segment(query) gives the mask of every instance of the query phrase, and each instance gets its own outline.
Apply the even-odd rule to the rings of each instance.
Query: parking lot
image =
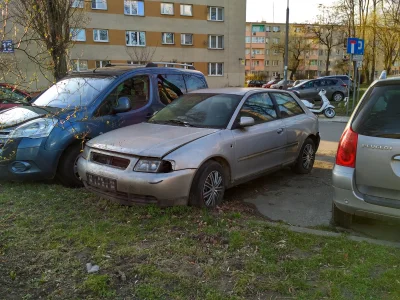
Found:
[[[310,175],[296,175],[289,168],[239,186],[227,192],[227,200],[241,200],[256,205],[258,211],[272,221],[281,221],[287,224],[305,227],[314,227],[333,230],[339,230],[331,226],[331,210],[332,200],[331,171],[334,164],[337,145],[346,123],[320,121],[320,128],[322,140],[318,153],[314,169]],[[352,234],[394,241],[400,241],[399,224],[389,224],[378,221],[356,218],[351,231]]]

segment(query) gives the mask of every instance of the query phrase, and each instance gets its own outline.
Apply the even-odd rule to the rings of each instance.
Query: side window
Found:
[[[106,98],[101,105],[96,115],[100,116],[112,114],[114,108],[117,104],[119,98],[124,97],[129,98],[131,105],[131,110],[136,110],[141,108],[145,106],[149,101],[150,82],[148,75],[139,75],[126,80],[117,86]]]
[[[329,84],[327,85],[336,85],[338,82],[338,80],[329,80]]]
[[[305,113],[304,112],[300,105],[298,104],[296,100],[289,95],[284,93],[274,93],[273,96],[275,99],[278,105],[282,118],[286,118],[291,117],[298,115]]]
[[[186,84],[187,92],[195,91],[196,90],[203,89],[207,88],[206,82],[201,78],[197,76],[193,75],[184,75],[184,77]]]
[[[239,118],[242,117],[252,117],[255,121],[255,125],[260,124],[272,121],[277,119],[277,113],[270,97],[267,93],[262,93],[253,95],[248,98],[244,104],[239,114]]]
[[[184,80],[182,75],[158,75],[157,78],[158,85],[158,89],[160,100],[163,104],[167,105],[179,97],[186,93],[186,88]]]
[[[314,87],[314,82],[312,81],[308,82],[307,81],[304,85],[304,88],[310,88]]]
[[[15,91],[12,91],[11,89],[1,86],[0,87],[0,102],[5,103],[12,103],[15,101],[22,101],[26,98],[24,96],[20,94]]]

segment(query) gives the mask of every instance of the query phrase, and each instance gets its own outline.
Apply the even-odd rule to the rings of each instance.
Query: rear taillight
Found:
[[[356,157],[358,141],[358,134],[356,133],[349,127],[343,133],[339,143],[336,159],[336,164],[340,166],[355,168],[356,162]]]
[[[342,88],[343,87],[347,88],[347,85],[346,84],[342,84]]]

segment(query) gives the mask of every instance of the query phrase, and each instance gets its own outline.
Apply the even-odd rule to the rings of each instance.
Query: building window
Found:
[[[262,55],[262,49],[252,49],[252,55]]]
[[[251,37],[247,36],[245,38],[245,42],[248,43],[252,42],[251,41]]]
[[[161,14],[168,15],[174,15],[174,4],[172,3],[161,3]]]
[[[76,8],[84,8],[84,0],[72,0],[71,7]]]
[[[209,7],[209,13],[208,20],[211,21],[224,21],[224,8],[220,7]]]
[[[313,66],[317,66],[318,62],[317,60],[310,60],[310,65]]]
[[[127,15],[131,15],[144,16],[144,1],[139,1],[125,0],[124,3],[124,14]]]
[[[279,53],[279,49],[274,49],[273,51],[273,55],[278,55]]]
[[[110,61],[96,61],[96,68],[102,68],[108,65],[109,63],[110,65]]]
[[[265,61],[265,66],[269,66],[270,65],[270,61],[268,60]]]
[[[208,68],[208,75],[211,76],[223,76],[223,63],[209,63]]]
[[[319,56],[323,56],[324,55],[324,51],[323,50],[319,50]]]
[[[254,61],[252,61],[252,66],[254,67],[255,66],[259,66],[260,65],[260,61],[258,60]]]
[[[280,27],[278,26],[273,26],[273,32],[280,32]]]
[[[162,43],[165,44],[174,44],[174,33],[162,33]]]
[[[272,73],[273,78],[274,77],[278,77],[279,79],[280,75],[279,77],[280,74],[279,73],[275,71],[275,72]]]
[[[300,28],[302,27],[296,27],[295,30],[296,33],[300,33],[302,29]]]
[[[248,55],[250,54],[250,49],[248,48],[245,49],[245,54]]]
[[[144,46],[146,45],[145,32],[130,31],[126,31],[126,45],[129,46]]]
[[[93,38],[95,42],[108,42],[109,40],[108,34],[108,30],[102,29],[94,29],[93,32]]]
[[[193,16],[193,7],[192,5],[182,4],[180,6],[180,14],[183,16]]]
[[[92,9],[107,10],[107,0],[92,0]]]
[[[75,60],[71,60],[72,69],[77,72],[84,71],[88,70],[88,62],[87,60],[73,59]]]
[[[70,30],[71,40],[74,41],[86,41],[86,36],[85,29],[75,28],[71,28]]]
[[[277,60],[273,60],[272,63],[273,66],[278,66],[279,65],[279,61]]]
[[[279,38],[273,38],[273,44],[277,45],[278,43],[279,45]]]
[[[193,45],[193,34],[181,34],[181,44],[184,45]]]
[[[337,49],[336,51],[336,55],[340,55],[341,54],[340,51],[341,53],[340,49]]]
[[[224,47],[224,36],[210,35],[209,38],[209,48],[212,49],[223,49]]]
[[[269,55],[269,49],[266,49],[265,51],[265,55]]]
[[[263,25],[253,25],[252,28],[252,32],[264,32],[265,28],[265,26]]]
[[[269,44],[269,38],[265,38],[265,43],[268,44]]]
[[[265,37],[252,37],[252,43],[264,44],[265,42]]]
[[[270,26],[266,26],[266,30],[265,28],[266,32],[270,32],[271,30]]]

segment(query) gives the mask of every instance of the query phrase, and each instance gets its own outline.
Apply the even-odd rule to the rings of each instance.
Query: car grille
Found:
[[[120,169],[121,169],[125,170],[129,165],[131,160],[123,158],[109,155],[107,155],[95,152],[92,152],[91,157],[91,161],[95,162],[99,164],[106,165]]]

